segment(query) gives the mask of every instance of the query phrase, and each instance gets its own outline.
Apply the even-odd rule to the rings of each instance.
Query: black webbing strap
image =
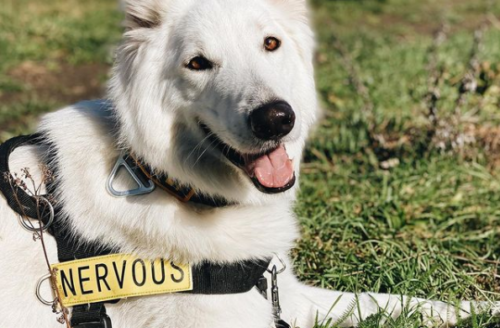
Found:
[[[234,294],[247,292],[257,285],[260,279],[266,271],[271,261],[272,260],[250,260],[237,263],[225,264],[221,265],[207,262],[193,267],[193,290],[185,293],[212,295],[219,294]]]
[[[74,328],[112,328],[111,321],[108,315],[107,316],[105,307],[103,303],[98,303],[94,304],[75,306],[73,309],[71,320],[71,326]]]
[[[12,152],[17,148],[23,145],[34,145],[40,142],[42,139],[38,133],[34,135],[24,136],[13,138],[0,145],[0,190],[5,197],[9,206],[18,214],[24,216],[34,219],[38,219],[38,210],[37,201],[29,195],[21,188],[11,183],[15,177],[11,176],[9,165],[9,158]]]
[[[250,260],[228,264],[221,264],[206,262],[192,267],[193,290],[182,293],[212,295],[244,293],[250,291],[253,287],[260,286],[265,272],[272,259]],[[10,182],[9,156],[16,148],[25,145],[46,145],[48,149],[47,165],[54,177],[46,187],[48,195],[57,195],[56,191],[58,187],[58,171],[55,164],[56,150],[39,134],[28,136],[23,136],[11,139],[0,146],[0,189],[12,209],[19,214],[35,219],[39,219],[40,208],[36,206],[38,202],[21,188],[14,187]],[[102,243],[84,243],[78,235],[71,231],[69,225],[65,224],[65,219],[62,213],[61,204],[56,202],[53,206],[55,213],[54,220],[48,231],[56,239],[59,261],[64,262],[106,255],[116,252]],[[71,322],[72,328],[112,328],[110,319],[107,315],[104,303],[93,304],[73,307]],[[213,203],[213,205],[223,206],[227,204]],[[265,288],[260,287],[261,293],[265,293]],[[45,224],[45,218],[43,214],[41,219]],[[119,300],[105,302],[108,303],[115,303]],[[207,204],[211,201],[207,199]]]
[[[107,255],[112,253],[112,249],[107,247],[103,244],[97,243],[82,242],[78,235],[69,230],[69,226],[63,222],[63,218],[61,214],[62,208],[62,204],[55,204],[54,208],[55,212],[55,217],[52,225],[49,230],[56,240],[58,252],[58,258],[61,263],[88,258]],[[106,314],[105,303],[94,303],[94,304],[75,306],[73,309],[70,321],[71,328],[112,328],[111,318]],[[58,169],[55,163],[57,154],[56,150],[49,144],[49,148],[47,165],[54,178],[50,180],[46,187],[48,194],[55,195],[59,184],[58,173]],[[106,303],[117,303],[119,300],[109,301]]]
[[[9,161],[10,156],[15,149],[21,146],[32,145],[45,145],[50,146],[39,133],[33,135],[21,136],[13,138],[0,145],[0,191],[4,196],[9,206],[17,213],[22,216],[41,221],[45,224],[47,223],[47,216],[43,214],[43,209],[35,197],[30,196],[23,188],[15,183],[16,178],[22,179],[22,177],[11,176]],[[68,232],[61,219],[61,208],[53,204],[55,212],[54,220],[48,231],[56,240],[58,252],[58,258],[60,262],[64,262],[96,256],[109,254],[112,251],[99,245],[95,245],[83,244],[79,242],[79,238]],[[104,303],[97,303],[91,305],[74,307],[71,318],[71,326],[74,328],[112,328],[110,318],[107,316]],[[57,181],[46,185],[48,194],[53,194],[57,185]],[[56,176],[55,168],[50,166],[50,171]],[[53,158],[49,158],[47,165],[51,164]],[[50,151],[49,156],[54,156]],[[45,197],[47,200],[51,197]]]

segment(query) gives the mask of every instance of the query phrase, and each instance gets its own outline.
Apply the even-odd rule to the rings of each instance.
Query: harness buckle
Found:
[[[81,323],[82,324],[73,325],[72,328],[112,328],[112,325],[110,317],[105,314],[101,317],[99,322]]]
[[[81,323],[82,324],[73,325],[72,328],[112,328],[111,320],[108,315],[105,314],[103,317],[101,317],[99,322]]]
[[[73,308],[73,312],[71,322],[71,328],[112,328],[112,323],[110,318],[107,314],[103,303],[97,303],[84,306],[78,306]]]

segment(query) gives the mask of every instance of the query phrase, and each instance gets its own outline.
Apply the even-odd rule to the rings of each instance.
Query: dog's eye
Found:
[[[186,67],[191,70],[197,71],[208,70],[213,68],[213,65],[209,60],[202,56],[198,56],[194,58],[187,64],[187,66]]]
[[[278,39],[274,37],[267,37],[264,42],[265,49],[268,51],[272,52],[278,49],[281,45],[281,41]]]

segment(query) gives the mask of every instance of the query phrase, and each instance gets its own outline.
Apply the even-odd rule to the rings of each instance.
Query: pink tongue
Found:
[[[251,174],[257,178],[260,184],[267,188],[281,188],[286,186],[294,177],[294,172],[292,162],[289,158],[284,147],[280,146],[280,147],[268,154],[262,156],[258,158],[250,164],[247,170]]]

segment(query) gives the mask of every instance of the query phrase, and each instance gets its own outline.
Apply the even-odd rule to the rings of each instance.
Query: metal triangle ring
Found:
[[[148,194],[154,191],[155,185],[152,180],[148,180],[148,185],[145,185],[134,172],[125,159],[126,153],[122,152],[118,158],[112,171],[107,181],[107,189],[110,194],[116,197],[121,197],[136,196]],[[132,178],[138,186],[138,188],[129,190],[121,191],[116,190],[113,186],[113,183],[115,180],[119,170],[121,167],[125,168],[128,173]]]

